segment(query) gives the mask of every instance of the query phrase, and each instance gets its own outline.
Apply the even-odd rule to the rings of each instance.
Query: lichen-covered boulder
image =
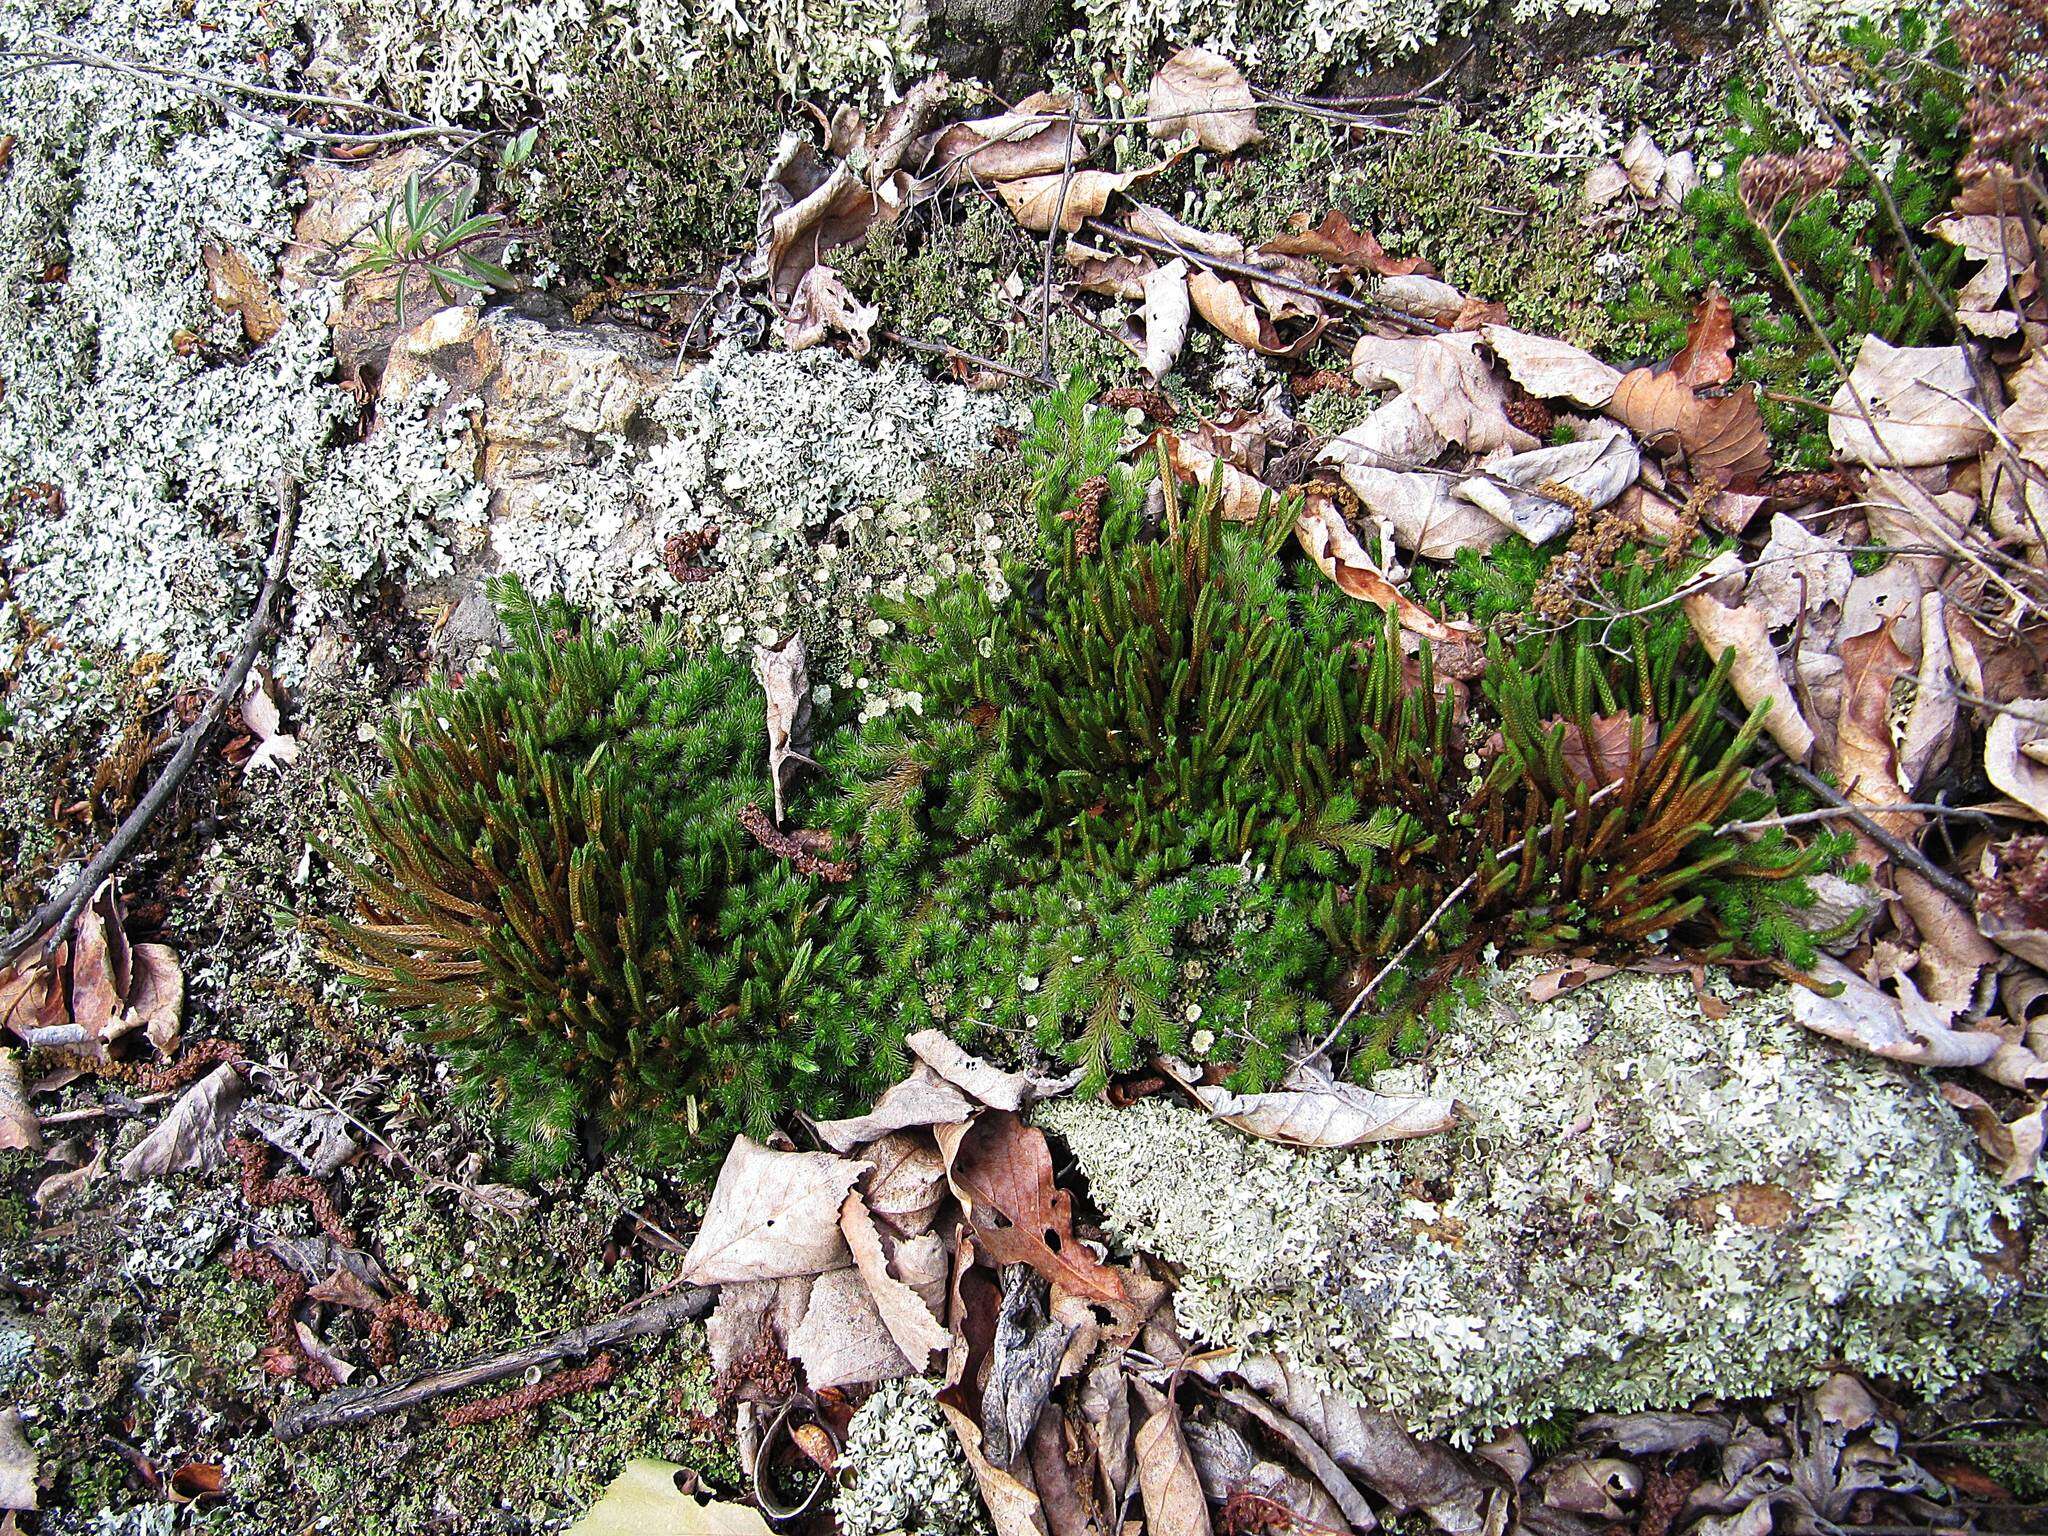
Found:
[[[1418,1431],[1463,1435],[1568,1410],[1678,1407],[1704,1395],[1759,1396],[1800,1384],[1831,1361],[1936,1390],[2035,1348],[2040,1311],[2024,1236],[2029,1201],[1999,1186],[1927,1076],[1811,1037],[1790,1019],[1785,990],[1740,995],[1718,977],[1707,987],[1727,1011],[1711,1018],[1686,979],[1624,974],[1544,1003],[1529,1000],[1527,966],[1490,976],[1483,1003],[1461,1009],[1423,1067],[1379,1075],[1379,1089],[1455,1094],[1466,1115],[1450,1134],[1350,1153],[1302,1152],[1259,1142],[1160,1097],[1119,1110],[1100,1102],[1057,1101],[1038,1110],[1039,1123],[1065,1137],[1114,1233],[1180,1270],[1176,1309],[1184,1330],[1211,1343],[1274,1349],[1345,1396],[1404,1415]]]

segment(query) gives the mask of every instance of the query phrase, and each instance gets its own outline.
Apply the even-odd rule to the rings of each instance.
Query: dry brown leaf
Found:
[[[1960,1113],[1999,1172],[2001,1184],[2010,1187],[2038,1175],[2040,1155],[2048,1138],[2048,1106],[2038,1101],[2014,1120],[2007,1122],[1981,1095],[1950,1080],[1939,1083],[1940,1094]]]
[[[1532,980],[1527,990],[1531,1002],[1545,1003],[1593,982],[1618,973],[1619,967],[1595,961],[1576,961],[1567,966],[1541,974]]]
[[[89,1194],[90,1185],[106,1173],[106,1147],[99,1145],[88,1163],[51,1175],[39,1182],[31,1197],[35,1209],[47,1219]]]
[[[1633,1464],[1617,1458],[1563,1458],[1553,1461],[1537,1472],[1545,1506],[1605,1522],[1624,1520],[1626,1507],[1634,1504],[1643,1491],[1643,1475]]]
[[[981,1430],[964,1411],[942,1397],[939,1403],[954,1431],[974,1476],[996,1536],[1051,1536],[1041,1501],[1033,1488],[1016,1474],[993,1465],[983,1453]]]
[[[1519,453],[1538,447],[1537,439],[1513,424],[1506,414],[1508,392],[1477,351],[1481,338],[1476,332],[1467,332],[1418,337],[1390,338],[1364,335],[1353,349],[1351,363],[1354,379],[1365,388],[1392,386],[1412,395],[1421,414],[1438,435],[1477,454],[1505,448]]]
[[[1984,846],[1977,869],[1969,877],[1976,894],[1975,910],[1979,930],[1996,944],[2048,973],[2048,838],[2037,835],[2011,838]]]
[[[848,1194],[841,1207],[840,1225],[855,1266],[891,1339],[918,1374],[922,1374],[932,1352],[948,1347],[950,1336],[915,1290],[890,1273],[881,1238],[873,1218],[858,1192]]]
[[[1716,284],[1701,300],[1688,327],[1685,344],[1671,360],[1669,372],[1683,384],[1694,389],[1714,387],[1732,381],[1735,372],[1732,351],[1735,340],[1731,302]]]
[[[1869,806],[1891,805],[1898,800],[1897,754],[1890,723],[1893,688],[1898,679],[1915,673],[1914,661],[1894,640],[1895,625],[1890,624],[1840,641],[1836,649],[1843,664],[1841,703],[1837,716],[1832,761],[1835,782],[1851,802]],[[1899,813],[1878,812],[1875,817],[1890,830],[1904,832],[1912,823],[1898,821]]]
[[[907,1235],[928,1229],[945,1194],[946,1180],[943,1160],[927,1137],[894,1132],[864,1147],[862,1156],[874,1166],[861,1184],[869,1209],[894,1230]]]
[[[1584,350],[1550,338],[1526,334],[1501,325],[1487,325],[1480,330],[1488,346],[1500,360],[1511,378],[1530,394],[1541,399],[1566,399],[1595,410],[1607,405],[1622,377],[1621,372]]]
[[[779,827],[784,817],[786,792],[799,764],[815,766],[805,752],[811,704],[805,647],[800,632],[794,631],[780,647],[755,646],[753,658],[754,675],[764,690],[769,769],[772,785],[775,824]]]
[[[1939,591],[1925,594],[1921,605],[1921,649],[1912,701],[1898,744],[1896,778],[1905,798],[1912,799],[1931,773],[1945,764],[1957,743],[1955,728],[1959,715],[1954,658],[1945,611],[1946,599]]]
[[[856,1269],[844,1268],[817,1276],[802,1321],[787,1339],[790,1358],[803,1366],[806,1380],[812,1390],[877,1383],[915,1374],[912,1365],[895,1343],[869,1289]]]
[[[1440,1133],[1455,1124],[1455,1106],[1451,1099],[1426,1097],[1388,1097],[1351,1084],[1305,1078],[1297,1072],[1284,1090],[1239,1095],[1219,1086],[1191,1085],[1191,1091],[1207,1108],[1211,1117],[1256,1138],[1299,1147],[1342,1148]]]
[[[721,1284],[715,1309],[706,1323],[706,1343],[718,1391],[735,1393],[741,1401],[755,1401],[770,1396],[773,1390],[769,1383],[748,1377],[738,1369],[748,1360],[787,1352],[789,1340],[806,1313],[815,1276],[804,1275],[772,1280]]]
[[[1145,282],[1160,265],[1148,255],[1084,244],[1084,236],[1074,236],[1065,243],[1062,256],[1074,273],[1074,283],[1083,290],[1129,303],[1143,304],[1145,296]]]
[[[117,889],[112,878],[104,883],[75,922],[69,949],[70,984],[69,1006],[72,1021],[82,1029],[87,1042],[98,1042],[123,1032],[115,1027],[122,1018],[125,1000],[132,981],[132,951],[123,926]]]
[[[16,1055],[11,1047],[0,1046],[0,1151],[23,1150],[40,1150],[43,1143],[38,1119],[29,1104]]]
[[[1729,677],[1740,701],[1753,709],[1760,701],[1769,701],[1763,729],[1793,761],[1805,763],[1814,745],[1814,733],[1802,716],[1780,666],[1764,616],[1751,608],[1726,606],[1709,591],[1696,592],[1684,599],[1683,610],[1710,655],[1717,659],[1732,648],[1735,653]]]
[[[879,223],[893,222],[903,212],[901,205],[878,197],[843,160],[827,168],[807,140],[789,133],[779,146],[761,189],[761,213],[767,221],[753,259],[752,274],[765,281],[772,301],[786,309],[802,278],[831,251],[864,238]]]
[[[1169,466],[1180,482],[1205,487],[1220,474],[1221,482],[1219,511],[1227,521],[1252,522],[1278,493],[1251,474],[1230,463],[1185,435],[1163,430],[1155,435],[1155,442],[1164,449]]]
[[[1320,336],[1327,319],[1314,301],[1292,298],[1290,311],[1276,307],[1270,312],[1246,292],[1244,284],[1199,268],[1188,275],[1187,288],[1194,311],[1228,339],[1263,354],[1292,357],[1309,348]],[[1298,314],[1308,309],[1314,322],[1294,340],[1283,340],[1274,321],[1290,312]]]
[[[256,739],[257,746],[243,766],[244,773],[252,773],[265,765],[288,766],[297,760],[299,748],[295,737],[282,729],[282,719],[272,679],[266,674],[260,673],[251,678],[240,702],[239,713],[244,724]]]
[[[1317,226],[1310,228],[1306,213],[1289,217],[1289,232],[1271,239],[1260,248],[1262,252],[1276,255],[1314,258],[1345,271],[1368,271],[1390,279],[1428,273],[1428,264],[1419,258],[1391,258],[1370,231],[1357,229],[1341,210],[1331,209]],[[1457,302],[1452,307],[1453,313],[1462,303],[1462,297],[1450,291]]]
[[[1097,1301],[1116,1304],[1126,1298],[1119,1274],[1097,1260],[1072,1232],[1071,1195],[1055,1186],[1050,1153],[1043,1133],[1006,1111],[990,1111],[966,1127],[947,1126],[937,1133],[953,1191],[961,1201],[981,1245],[998,1264],[1027,1263],[1055,1285]]]
[[[722,1166],[698,1234],[683,1262],[683,1277],[692,1284],[710,1285],[817,1273],[847,1265],[851,1261],[839,1225],[839,1211],[845,1195],[868,1165],[828,1154],[773,1151],[743,1136],[737,1138]]]
[[[821,344],[834,332],[849,338],[848,354],[855,358],[866,357],[872,346],[871,332],[881,317],[878,308],[863,303],[852,293],[836,269],[822,263],[803,274],[783,318],[783,343],[789,352],[799,352]]]
[[[189,1087],[172,1105],[157,1125],[122,1158],[119,1169],[123,1181],[135,1182],[180,1171],[210,1167],[227,1159],[226,1144],[245,1093],[245,1085],[232,1065],[222,1065]]]
[[[2009,702],[1991,723],[1984,741],[1984,768],[1993,785],[2042,820],[2048,821],[2048,698],[2021,698]]]
[[[1802,613],[1816,613],[1824,603],[1838,605],[1846,598],[1854,573],[1847,551],[1837,542],[1812,533],[1797,520],[1780,512],[1772,518],[1770,537],[1753,568],[1744,595],[1745,605],[1757,610],[1773,630],[1792,626]]]
[[[1183,252],[1190,252],[1226,260],[1243,261],[1246,253],[1242,241],[1233,236],[1201,230],[1183,223],[1156,206],[1138,201],[1124,217],[1124,223],[1130,230]]]
[[[1141,1378],[1132,1383],[1147,1415],[1134,1433],[1132,1447],[1149,1536],[1207,1536],[1210,1531],[1206,1498],[1180,1426],[1179,1410],[1170,1399]]]
[[[1719,396],[1701,396],[1673,373],[1639,367],[1621,378],[1605,414],[1629,428],[1646,446],[1681,453],[1696,478],[1732,485],[1756,479],[1769,469],[1772,458],[1753,383]]]
[[[1155,385],[1171,371],[1186,342],[1190,326],[1191,304],[1188,269],[1184,260],[1177,258],[1145,275],[1142,287],[1142,316],[1144,328],[1144,368]]]
[[[1465,547],[1484,553],[1514,534],[1508,525],[1455,493],[1455,481],[1445,474],[1422,470],[1395,470],[1346,465],[1339,471],[1368,518],[1390,529],[1398,546],[1426,558],[1448,560]]]
[[[1080,134],[1069,118],[1082,113],[1074,98],[1066,93],[1037,92],[1018,101],[1012,110],[996,116],[953,124],[942,132],[933,148],[929,174],[943,180],[972,180],[991,183],[1061,172],[1067,164],[1085,165],[1087,150]]]
[[[1472,647],[1479,643],[1479,632],[1468,624],[1439,620],[1388,581],[1353,534],[1332,497],[1312,490],[1307,496],[1295,530],[1297,540],[1317,566],[1349,596],[1395,613],[1401,627],[1443,645]]]
[[[174,951],[161,943],[140,943],[131,947],[131,983],[126,1002],[126,1017],[143,1031],[150,1044],[161,1054],[167,1055],[174,1049],[180,1036],[184,985],[181,967]]]
[[[1024,178],[999,184],[997,190],[1014,218],[1028,231],[1042,235],[1051,232],[1057,208],[1061,231],[1072,235],[1087,218],[1102,216],[1111,198],[1167,168],[1170,161],[1120,174],[1101,170],[1077,170],[1069,176],[1054,174]]]
[[[1618,155],[1618,161],[1626,176],[1629,187],[1639,199],[1649,200],[1655,197],[1664,176],[1668,159],[1655,143],[1646,126],[1639,126]]]
[[[1542,544],[1572,528],[1581,502],[1591,509],[1604,508],[1638,480],[1642,458],[1626,432],[1610,430],[1602,435],[1481,461],[1480,472],[1456,483],[1455,492],[1534,544]]]
[[[264,278],[242,252],[234,247],[207,243],[201,246],[201,254],[209,285],[209,295],[219,309],[239,316],[246,337],[254,346],[262,346],[282,329],[286,313]]]
[[[1829,436],[1838,457],[1856,464],[1912,466],[1931,465],[1974,456],[1993,442],[1990,426],[1973,406],[1975,385],[1962,347],[1895,347],[1874,335],[1865,337],[1847,383],[1839,387],[1830,403]]]
[[[1625,713],[1592,716],[1590,736],[1575,721],[1553,720],[1545,723],[1552,726],[1562,725],[1561,757],[1574,778],[1596,789],[1623,777],[1633,762],[1645,760],[1656,750],[1660,737],[1659,723],[1650,717]]]
[[[1464,314],[1470,301],[1456,287],[1419,272],[1412,275],[1391,277],[1383,281],[1373,294],[1376,301],[1403,314],[1456,328],[1455,322]]]
[[[1897,979],[1901,996],[1891,996],[1833,958],[1823,955],[1813,971],[1818,980],[1843,988],[1837,996],[1825,997],[1804,987],[1792,988],[1792,1014],[1797,1022],[1816,1033],[1885,1058],[1921,1066],[1946,1068],[1979,1066],[1991,1060],[2003,1041],[1990,1031],[1953,1031],[1904,976]]]
[[[1023,1073],[1005,1071],[972,1054],[938,1029],[925,1029],[908,1036],[905,1046],[936,1074],[981,1103],[998,1110],[1019,1112],[1044,1093],[1047,1085]]]
[[[1191,132],[1202,149],[1221,155],[1233,154],[1263,139],[1256,121],[1256,101],[1242,73],[1225,58],[1207,49],[1193,46],[1181,49],[1159,68],[1149,88],[1146,106],[1148,129],[1155,138],[1169,141]]]

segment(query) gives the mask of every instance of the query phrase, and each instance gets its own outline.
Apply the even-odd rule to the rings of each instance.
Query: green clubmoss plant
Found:
[[[736,1131],[762,1137],[788,1109],[835,1114],[893,1078],[902,1061],[896,1034],[868,1034],[845,1003],[860,973],[862,920],[851,899],[758,847],[738,824],[745,808],[769,804],[760,690],[728,659],[693,660],[664,632],[633,640],[536,601],[509,583],[494,590],[513,642],[487,666],[458,683],[431,681],[383,734],[393,773],[377,791],[353,800],[372,861],[339,860],[358,890],[359,912],[329,924],[329,958],[417,1024],[421,1037],[448,1054],[463,1087],[501,1122],[529,1175],[557,1170],[584,1138],[656,1162],[718,1156]]]

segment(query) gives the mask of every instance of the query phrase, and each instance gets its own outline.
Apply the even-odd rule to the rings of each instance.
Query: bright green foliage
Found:
[[[427,191],[414,174],[360,239],[357,257],[343,277],[388,276],[395,278],[394,307],[401,324],[406,316],[408,298],[424,283],[443,305],[452,302],[460,291],[484,292],[514,287],[514,278],[483,252],[493,245],[501,246],[511,233],[501,213],[473,211],[478,186],[472,179],[453,191]]]
[[[743,807],[768,803],[761,696],[731,661],[693,661],[664,633],[633,643],[507,585],[497,592],[513,645],[460,685],[432,681],[384,734],[393,775],[373,796],[356,796],[357,819],[378,863],[345,862],[361,896],[360,916],[331,924],[332,959],[384,1000],[410,1014],[516,1143],[522,1172],[551,1172],[576,1149],[578,1133],[653,1160],[719,1154],[736,1131],[762,1136],[788,1108],[831,1114],[891,1079],[902,1062],[896,1036],[857,1029],[847,996],[858,987],[862,922],[854,902],[758,849],[736,823]]]
[[[1724,175],[1700,187],[1686,201],[1697,233],[1652,262],[1615,314],[1646,329],[1654,355],[1668,355],[1682,345],[1687,322],[1701,295],[1716,284],[1730,296],[1743,345],[1738,354],[1739,375],[1771,390],[1825,402],[1838,383],[1825,351],[1799,313],[1737,192],[1742,164],[1752,155],[1793,153],[1808,142],[1742,80],[1730,87],[1728,141]],[[1961,124],[1964,94],[1956,49],[1944,26],[1905,11],[1892,35],[1861,21],[1845,33],[1842,56],[1871,87],[1880,105],[1856,130],[1859,144],[1914,236],[1914,249],[1945,297],[1951,297],[1961,252],[1918,231],[1949,204],[1965,136]],[[1903,346],[1942,340],[1946,324],[1942,309],[1914,275],[1869,176],[1853,159],[1839,183],[1800,207],[1776,210],[1785,258],[1835,349],[1850,358],[1866,333]],[[1765,394],[1760,403],[1775,440],[1796,447],[1800,463],[1818,469],[1828,462],[1825,416],[1819,408],[1785,404]]]
[[[779,120],[769,94],[754,76],[730,63],[707,58],[691,75],[679,76],[646,65],[576,64],[572,89],[549,112],[536,163],[540,173],[524,184],[521,212],[544,230],[555,254],[587,274],[650,280],[696,275],[706,262],[753,239],[756,191]]]
[[[1504,945],[1633,944],[1682,925],[1711,940],[1756,882],[1797,879],[1818,855],[1711,837],[1740,794],[1759,723],[1724,725],[1725,673],[1711,667],[1676,611],[1498,644],[1471,716],[1385,618],[1280,551],[1292,509],[1229,526],[1210,490],[1183,499],[1165,485],[1148,521],[1144,478],[1118,461],[1119,423],[1074,382],[1042,405],[1028,447],[1046,568],[1009,572],[1016,598],[998,605],[977,581],[947,585],[927,602],[892,611],[916,639],[894,657],[895,684],[923,696],[923,720],[874,725],[828,766],[848,786],[840,831],[859,840],[867,910],[891,913],[874,1012],[899,1007],[907,1025],[1030,1039],[1084,1067],[1093,1086],[1207,1030],[1248,1087],[1284,1076],[1289,1043],[1327,1028],[1326,989],[1391,957],[1470,879],[1414,961],[1417,978],[1488,937]],[[1505,611],[1521,605],[1541,561],[1520,572],[1509,563],[1455,568],[1450,583]],[[1361,1025],[1366,1066],[1421,1047],[1428,1025],[1408,1007]],[[1570,731],[1610,741],[1621,716],[1621,781],[1602,790],[1571,762]],[[1633,569],[1612,579],[1616,608],[1633,609],[1674,579]],[[1099,502],[1099,551],[1082,533]],[[1788,942],[1755,923],[1757,943]]]

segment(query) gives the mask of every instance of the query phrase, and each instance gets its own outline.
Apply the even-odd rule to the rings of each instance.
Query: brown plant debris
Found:
[[[748,805],[739,814],[739,824],[758,844],[771,853],[792,863],[800,872],[834,884],[844,883],[852,879],[857,867],[852,860],[833,860],[824,856],[834,852],[835,840],[830,832],[799,829],[793,832],[780,831],[758,806]]]
[[[1150,419],[1162,425],[1170,424],[1178,418],[1179,407],[1160,390],[1140,386],[1125,386],[1107,390],[1102,397],[1103,407],[1116,410],[1137,409]]]
[[[325,1390],[338,1384],[332,1369],[309,1354],[295,1328],[295,1314],[306,1297],[307,1281],[280,1258],[259,1249],[237,1248],[225,1256],[226,1267],[239,1278],[270,1284],[275,1294],[264,1312],[271,1339],[263,1354],[264,1370],[275,1377],[299,1379],[314,1390]]]
[[[518,1415],[575,1393],[607,1384],[613,1379],[617,1368],[614,1356],[608,1350],[582,1366],[561,1370],[514,1390],[451,1408],[443,1414],[443,1423],[452,1428],[460,1428]]]
[[[715,524],[703,528],[673,535],[666,541],[663,551],[663,564],[671,578],[681,585],[700,584],[712,579],[714,572],[712,568],[702,563],[702,556],[718,543],[721,531]]]
[[[431,1311],[408,1293],[396,1290],[375,1311],[369,1331],[367,1350],[372,1362],[385,1369],[397,1362],[396,1335],[400,1326],[437,1334],[446,1332],[449,1325],[447,1319]]]
[[[322,1229],[333,1241],[350,1248],[359,1246],[355,1234],[339,1212],[327,1188],[309,1175],[269,1175],[270,1149],[261,1141],[236,1136],[227,1145],[241,1166],[241,1185],[244,1199],[252,1208],[259,1209],[300,1202],[308,1206]]]
[[[1078,491],[1075,505],[1058,514],[1059,520],[1076,524],[1075,550],[1078,555],[1091,556],[1099,553],[1101,534],[1101,510],[1108,486],[1107,477],[1098,475],[1083,483]]]

